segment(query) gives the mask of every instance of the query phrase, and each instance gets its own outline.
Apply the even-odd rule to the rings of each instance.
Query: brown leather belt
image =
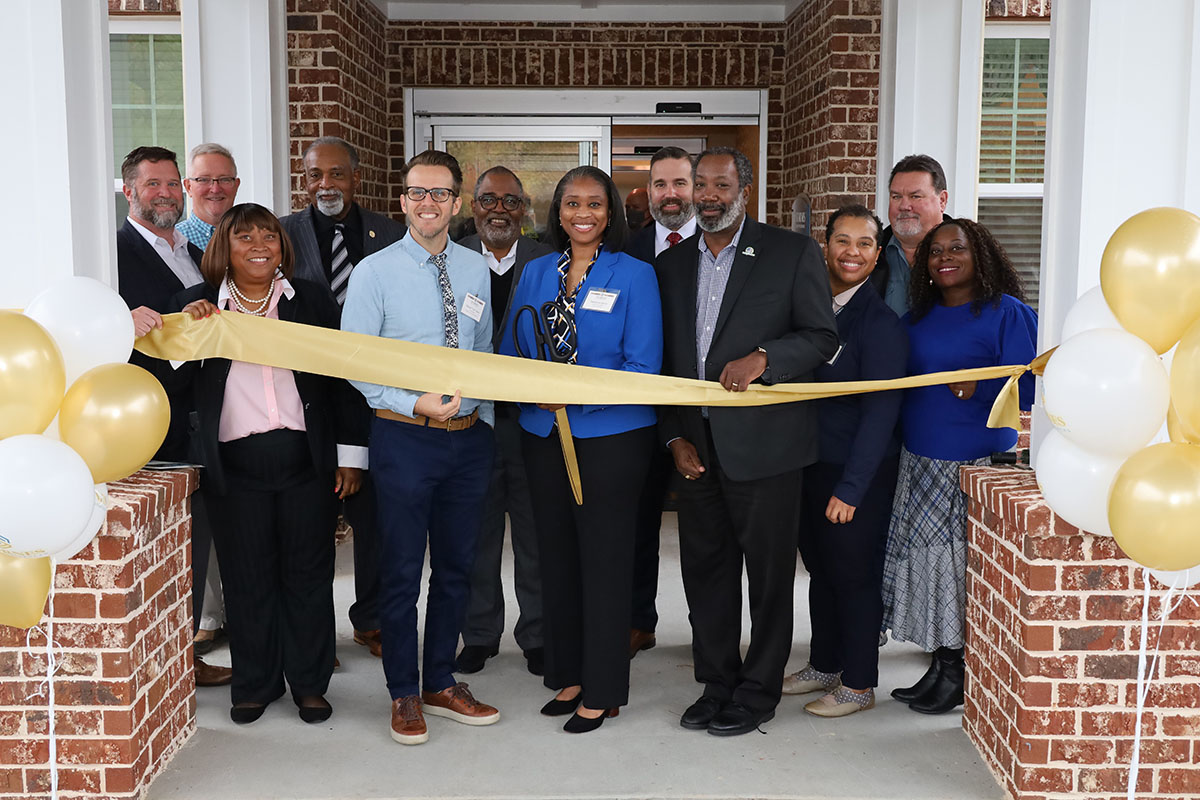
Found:
[[[375,409],[376,416],[389,420],[402,422],[415,425],[451,431],[465,430],[473,426],[478,420],[479,415],[477,409],[467,416],[463,417],[455,417],[443,422],[432,419],[422,415],[411,417],[386,409]]]

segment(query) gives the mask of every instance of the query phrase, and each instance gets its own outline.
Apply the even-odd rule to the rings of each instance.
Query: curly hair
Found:
[[[966,218],[945,220],[928,232],[919,245],[915,255],[908,289],[910,309],[914,320],[924,317],[941,297],[940,290],[934,285],[928,266],[930,248],[934,235],[944,227],[955,226],[962,230],[970,246],[975,268],[975,296],[972,302],[972,313],[977,316],[987,304],[998,305],[1002,295],[1008,294],[1024,302],[1025,296],[1021,279],[1004,249],[985,226]]]

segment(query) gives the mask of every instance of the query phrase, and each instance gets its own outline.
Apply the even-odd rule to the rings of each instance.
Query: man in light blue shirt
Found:
[[[183,184],[190,201],[191,215],[185,220],[177,225],[176,229],[201,250],[205,250],[217,222],[235,203],[240,181],[232,154],[224,146],[214,143],[202,143],[193,148],[188,158],[187,171]]]
[[[414,391],[354,381],[375,412],[370,439],[370,466],[376,488],[382,547],[380,612],[383,665],[392,702],[391,736],[401,744],[421,744],[429,739],[424,714],[441,716],[470,725],[488,725],[500,720],[497,709],[477,701],[453,675],[456,647],[469,596],[470,578],[492,465],[494,416],[492,401]],[[404,239],[363,259],[351,273],[342,318],[342,330],[438,346],[492,353],[493,324],[490,308],[490,277],[483,255],[448,241],[449,223],[461,206],[462,172],[456,160],[445,152],[430,150],[413,157],[404,167],[402,203],[409,227]],[[417,607],[427,541],[431,565],[421,665],[418,669]]]
[[[883,231],[883,263],[878,265],[870,280],[880,292],[888,306],[900,316],[908,311],[908,286],[911,268],[918,246],[927,233],[943,221],[948,200],[947,181],[941,164],[927,154],[905,156],[894,166],[889,177],[889,196],[888,215],[890,226]]]

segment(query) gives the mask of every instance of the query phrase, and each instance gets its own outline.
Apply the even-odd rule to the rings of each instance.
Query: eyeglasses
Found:
[[[518,209],[523,205],[524,201],[522,197],[511,194],[507,194],[501,197],[491,194],[484,194],[475,199],[485,210],[490,210],[496,207],[497,203],[502,204],[504,209],[511,211]]]
[[[413,186],[406,189],[405,194],[410,201],[419,202],[423,200],[427,194],[431,196],[434,201],[438,203],[443,203],[448,201],[452,197],[457,196],[457,192],[453,191],[452,189],[439,187],[429,189]]]
[[[235,177],[226,176],[217,178],[203,177],[192,177],[187,179],[205,189],[215,182],[223,188],[230,188],[239,180]]]

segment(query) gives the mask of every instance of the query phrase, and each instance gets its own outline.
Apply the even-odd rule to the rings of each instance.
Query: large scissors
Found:
[[[554,363],[568,363],[575,339],[576,331],[573,320],[567,315],[568,330],[561,349],[556,345],[555,337],[556,323],[564,314],[552,300],[537,309],[528,304],[518,309],[513,318],[513,336],[514,348],[520,357],[541,359]],[[554,413],[569,480],[575,501],[580,506],[583,502],[582,485],[568,417],[565,408],[560,408]],[[522,349],[518,333],[521,318],[526,313],[531,316],[535,354],[529,354]]]

